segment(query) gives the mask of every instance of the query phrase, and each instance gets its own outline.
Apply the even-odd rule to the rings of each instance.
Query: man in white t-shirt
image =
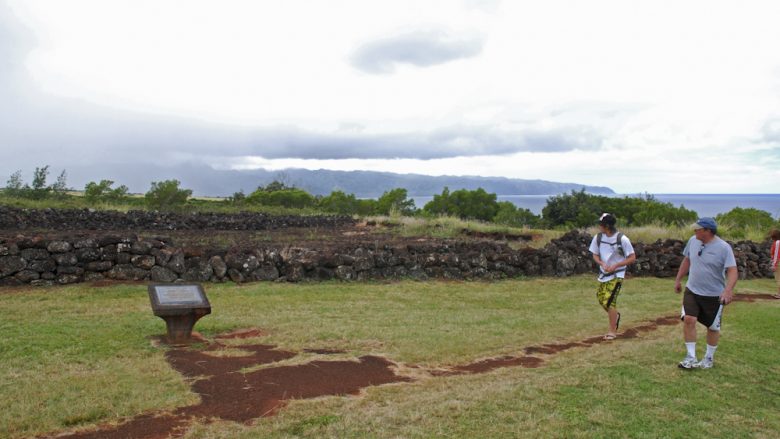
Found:
[[[704,217],[699,219],[693,226],[695,233],[689,240],[683,251],[684,258],[676,276],[675,291],[679,294],[682,290],[681,279],[688,273],[688,278],[683,299],[683,323],[684,337],[687,353],[686,358],[677,365],[683,369],[701,368],[705,369],[713,367],[713,358],[719,340],[723,306],[733,301],[733,291],[738,278],[738,271],[732,248],[729,244],[717,236],[717,224],[713,218]],[[707,327],[707,349],[702,361],[696,361],[696,325],[697,321]]]
[[[617,231],[616,226],[616,219],[614,215],[607,213],[603,213],[599,220],[600,233],[593,237],[589,250],[592,254],[595,262],[599,265],[600,273],[598,278],[599,284],[596,294],[599,302],[608,315],[609,319],[609,330],[604,337],[605,340],[613,340],[617,335],[620,319],[620,314],[617,310],[617,299],[621,289],[627,266],[635,262],[636,256],[632,245],[628,237]]]

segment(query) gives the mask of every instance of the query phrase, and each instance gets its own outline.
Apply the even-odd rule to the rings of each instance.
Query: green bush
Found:
[[[532,213],[529,209],[523,208],[519,208],[509,201],[498,202],[498,211],[493,220],[496,223],[516,227],[529,227],[531,228],[538,227],[541,219],[540,217]]]
[[[49,171],[49,164],[40,168],[36,167],[33,176],[32,186],[23,183],[20,170],[11,175],[7,182],[4,194],[11,197],[31,199],[32,200],[42,200],[52,197],[60,199],[65,198],[67,194],[66,171],[63,170],[54,184],[46,186],[46,182]]]
[[[542,212],[545,226],[550,227],[564,226],[569,227],[586,227],[594,225],[602,212],[609,212],[615,215],[622,226],[639,226],[652,224],[673,225],[678,226],[691,223],[697,219],[697,213],[682,206],[676,207],[670,203],[662,203],[649,194],[636,197],[611,197],[587,194],[583,190],[555,196],[549,198]]]
[[[492,221],[498,211],[499,207],[496,198],[496,194],[488,193],[482,188],[471,190],[461,189],[450,193],[449,188],[445,187],[440,195],[434,195],[434,199],[426,204],[423,209],[427,214],[438,216],[444,215],[455,216],[465,219],[475,219],[485,221]]]
[[[718,214],[715,219],[719,225],[735,228],[743,228],[750,227],[768,229],[778,225],[778,221],[773,218],[769,212],[753,208],[744,208],[736,207],[726,213]]]
[[[397,188],[386,192],[377,200],[374,214],[383,215],[389,215],[392,213],[396,213],[405,216],[409,216],[414,214],[416,209],[414,200],[407,197],[407,190],[403,188]]]
[[[267,206],[279,206],[289,208],[305,208],[315,206],[316,202],[315,197],[303,190],[295,188],[286,188],[279,190],[268,191],[264,188],[259,188],[245,198],[245,202],[253,204],[257,204]]]
[[[182,207],[186,204],[187,200],[192,194],[192,190],[179,188],[180,182],[175,180],[167,180],[160,182],[152,182],[150,190],[145,195],[145,201],[148,207],[155,209],[159,209],[163,210],[170,209],[178,209]]]
[[[110,187],[115,183],[111,180],[102,180],[98,183],[94,182],[90,182],[85,186],[84,197],[89,204],[95,204],[99,202],[117,203],[122,202],[128,197],[128,189],[124,184],[116,188]]]

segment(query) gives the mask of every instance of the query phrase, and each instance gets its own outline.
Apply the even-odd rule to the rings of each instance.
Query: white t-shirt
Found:
[[[597,239],[598,235],[594,236],[590,245],[589,250],[592,254],[596,254],[609,266],[624,261],[626,257],[634,253],[633,247],[628,237],[623,234],[621,244],[624,255],[620,255],[617,249],[617,241],[618,231],[611,236],[607,236],[607,234],[602,234],[601,247],[597,246]],[[625,267],[621,267],[620,271],[616,273],[608,275],[604,272],[603,267],[600,267],[600,275],[597,279],[601,282],[606,282],[616,277],[621,278],[625,278]]]

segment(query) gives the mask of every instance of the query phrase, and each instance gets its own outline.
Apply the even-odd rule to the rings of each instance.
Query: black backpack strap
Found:
[[[602,242],[602,239],[603,233],[599,232],[596,239],[597,241],[597,246],[599,257],[600,255],[600,246]]]

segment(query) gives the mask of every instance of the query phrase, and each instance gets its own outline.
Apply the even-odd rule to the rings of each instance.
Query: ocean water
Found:
[[[681,206],[697,212],[699,216],[709,216],[713,217],[720,213],[725,213],[736,207],[760,209],[770,213],[774,218],[780,217],[780,194],[653,194],[658,201],[671,203],[675,206]],[[502,201],[509,201],[520,207],[527,208],[536,214],[540,214],[550,195],[498,195],[497,200]],[[416,207],[421,208],[434,197],[413,197]],[[618,194],[617,197],[630,196],[636,195]]]

